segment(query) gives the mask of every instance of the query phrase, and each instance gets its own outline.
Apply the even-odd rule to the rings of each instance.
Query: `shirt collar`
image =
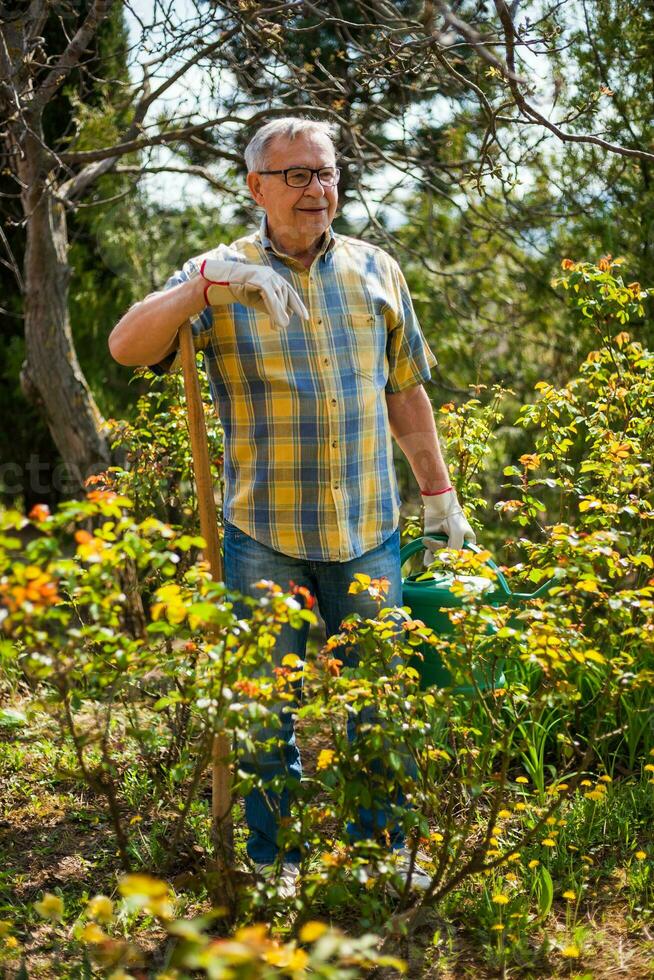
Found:
[[[273,244],[268,234],[267,217],[264,212],[258,233],[261,243],[266,250],[270,250],[279,257],[283,259],[289,259],[293,261],[292,257],[278,251]],[[325,258],[327,252],[333,248],[335,243],[335,237],[331,225],[324,234],[316,257]]]

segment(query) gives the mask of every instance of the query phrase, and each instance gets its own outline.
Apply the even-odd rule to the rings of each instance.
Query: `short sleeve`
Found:
[[[407,283],[401,270],[395,261],[389,257],[390,268],[389,272],[392,300],[387,314],[388,334],[386,351],[389,367],[389,373],[385,391],[393,393],[427,382],[431,380],[431,370],[437,363],[437,359],[426,342],[416,316]]]
[[[201,313],[191,319],[191,324],[194,346],[196,351],[206,350],[210,346],[213,329],[213,312],[211,307],[206,307]],[[166,282],[163,289],[167,290],[190,280],[199,274],[199,259],[190,259],[182,269],[174,273]],[[181,359],[178,349],[172,351],[163,359],[155,364],[147,366],[153,373],[159,376],[181,370]]]

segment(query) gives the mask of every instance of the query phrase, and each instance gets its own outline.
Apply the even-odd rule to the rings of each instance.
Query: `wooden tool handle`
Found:
[[[223,580],[223,570],[215,502],[211,475],[206,426],[196,361],[191,325],[188,320],[179,330],[179,340],[190,434],[193,468],[197,493],[201,535],[207,543],[206,557],[213,578],[218,581]],[[225,732],[214,736],[212,755],[212,819],[214,844],[218,863],[224,866],[230,864],[233,845],[233,830],[230,816],[231,806],[231,775],[229,767],[230,742]]]
[[[222,559],[218,532],[217,515],[213,490],[208,449],[208,441],[192,334],[191,324],[188,320],[179,330],[179,341],[189,424],[193,466],[198,502],[200,525],[200,532],[207,544],[206,558],[209,563],[212,577],[218,581],[223,579]]]

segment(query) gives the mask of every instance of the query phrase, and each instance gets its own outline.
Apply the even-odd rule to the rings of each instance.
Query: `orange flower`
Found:
[[[325,670],[332,676],[336,677],[340,676],[340,670],[344,662],[335,658],[324,658],[324,662]]]
[[[523,454],[519,459],[520,462],[526,470],[533,470],[537,469],[541,462],[539,454]]]
[[[109,503],[115,500],[119,496],[115,491],[104,489],[100,489],[98,490],[94,490],[87,493],[87,499],[94,501],[104,501]]]
[[[376,599],[382,599],[388,592],[391,583],[387,577],[372,578],[368,590],[370,596]]]
[[[307,587],[297,585],[292,579],[289,584],[290,586],[290,591],[295,595],[301,595],[305,601],[305,607],[310,610],[315,606],[315,598]]]
[[[35,504],[30,511],[28,515],[28,519],[35,521],[46,521],[50,515],[50,510],[47,504]]]
[[[425,623],[421,620],[416,620],[412,619],[403,622],[402,626],[404,630],[410,632],[415,630],[420,629],[425,627]]]
[[[260,686],[253,681],[245,679],[234,682],[233,688],[249,698],[256,698],[261,692]]]
[[[567,270],[574,269],[575,265],[574,261],[568,258],[564,258],[561,262],[561,267],[563,270]]]
[[[611,268],[612,258],[612,254],[608,254],[600,258],[598,262],[598,266],[599,270],[604,272],[609,270]]]
[[[101,483],[107,483],[107,475],[105,471],[100,473],[91,475],[82,482],[85,487]]]

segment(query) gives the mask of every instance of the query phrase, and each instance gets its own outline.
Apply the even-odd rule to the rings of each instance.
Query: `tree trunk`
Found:
[[[75,495],[87,477],[106,468],[111,460],[103,418],[79,365],[72,337],[68,306],[68,296],[71,271],[68,261],[67,225],[64,205],[54,197],[46,172],[39,122],[33,121],[33,134],[25,140],[20,170],[24,189],[22,195],[26,223],[25,284],[25,328],[26,358],[21,370],[21,387],[29,401],[33,402],[45,420],[68,471],[65,489],[67,495]]]

